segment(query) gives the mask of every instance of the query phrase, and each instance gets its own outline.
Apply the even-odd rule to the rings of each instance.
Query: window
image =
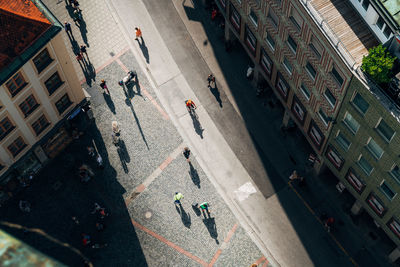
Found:
[[[339,131],[335,139],[335,140],[346,152],[350,148],[351,142]]]
[[[6,86],[12,96],[13,97],[25,87],[27,83],[26,82],[20,73],[18,73],[10,79],[6,84]]]
[[[249,15],[250,19],[255,26],[257,27],[258,25],[258,18],[254,11],[251,9]]]
[[[43,51],[39,53],[39,55],[34,58],[33,61],[36,68],[39,74],[41,72],[53,61],[50,56],[47,49],[44,49]]]
[[[376,23],[377,27],[382,30],[384,23],[384,21],[380,15]]]
[[[331,122],[331,118],[327,116],[325,112],[320,108],[318,113],[323,122],[327,127],[328,124],[330,120]]]
[[[366,11],[368,9],[370,2],[369,4],[369,0],[363,0],[362,5],[362,6]]]
[[[332,93],[329,89],[326,89],[324,93],[324,95],[327,100],[332,107],[335,107],[336,103],[336,99]]]
[[[359,167],[368,175],[370,175],[373,170],[373,168],[365,158],[361,155],[357,163],[358,163]]]
[[[386,182],[387,181],[383,181],[381,185],[380,184],[380,189],[389,200],[392,200],[395,196],[396,194],[390,187]]]
[[[56,107],[60,115],[61,114],[72,104],[72,103],[69,98],[67,94],[65,94],[60,100],[55,103]]]
[[[356,133],[361,125],[352,117],[350,113],[347,112],[345,116],[343,121],[345,124],[353,134],[357,134]]]
[[[265,39],[267,43],[272,50],[273,52],[275,49],[275,42],[271,35],[267,32],[266,33],[266,37]]]
[[[42,115],[41,117],[32,124],[32,127],[35,132],[37,136],[42,132],[43,132],[43,130],[47,128],[50,124],[45,115]]]
[[[15,141],[8,146],[8,149],[13,156],[14,157],[15,157],[27,146],[22,138],[23,137],[18,137]]]
[[[237,0],[238,3],[241,4],[241,0]]]
[[[390,142],[393,137],[395,133],[385,122],[384,120],[381,120],[377,127],[376,128],[377,132],[388,142]]]
[[[334,65],[331,72],[331,74],[334,78],[334,79],[338,84],[340,88],[342,86],[344,81],[340,74],[339,73],[336,69]]]
[[[290,16],[289,18],[290,20],[298,31],[300,32],[302,27],[303,21],[302,17],[300,15],[295,8],[292,7]]]
[[[286,57],[284,57],[283,64],[285,68],[291,76],[292,73],[292,69],[293,70],[291,63],[288,61]]]
[[[45,84],[47,89],[49,93],[49,95],[53,94],[63,83],[61,80],[60,76],[59,76],[58,72],[56,72],[47,80],[46,80]]]
[[[302,83],[300,87],[301,90],[303,94],[306,98],[308,101],[310,98],[310,96],[311,94],[308,88]]]
[[[9,119],[8,117],[7,117],[0,121],[0,141],[4,139],[15,127]]]
[[[323,52],[323,48],[321,44],[314,35],[313,37],[312,35],[311,42],[310,41],[309,46],[312,51],[318,59],[322,59],[321,58]]]
[[[269,10],[268,17],[271,21],[272,23],[275,27],[276,29],[278,26],[278,21],[279,21],[277,16],[273,11],[271,8]]]
[[[383,32],[383,33],[387,39],[388,38],[389,38],[392,32],[389,26],[387,24]]]
[[[313,79],[311,80],[315,80],[317,74],[316,71],[312,65],[308,62],[307,61],[306,68],[307,72],[310,76]]]
[[[353,106],[364,116],[369,107],[369,105],[362,97],[359,93],[358,94],[357,92],[352,101]]]
[[[21,110],[25,116],[26,117],[28,117],[39,105],[34,96],[32,95],[31,95],[27,97],[19,106]]]
[[[396,182],[400,183],[400,169],[396,164],[390,172],[389,172],[392,177],[396,180]]]
[[[369,143],[368,141],[366,148],[367,146],[368,151],[378,160],[381,158],[384,152],[382,148],[371,138],[370,137]]]
[[[296,54],[297,46],[297,44],[291,36],[289,34],[287,41],[288,45],[293,52],[295,54]]]

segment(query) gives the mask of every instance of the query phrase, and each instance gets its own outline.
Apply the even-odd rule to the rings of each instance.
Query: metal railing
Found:
[[[321,14],[312,6],[311,1],[313,0],[298,0],[304,7],[307,11],[311,17],[320,28],[327,38],[331,43],[333,47],[335,47],[344,61],[352,70],[356,70],[356,61],[347,49],[340,39],[334,32],[329,25],[325,20]]]

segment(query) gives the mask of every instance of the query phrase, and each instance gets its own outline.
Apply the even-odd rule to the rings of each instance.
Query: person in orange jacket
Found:
[[[138,40],[138,38],[142,38],[141,39],[143,42],[142,34],[141,30],[139,29],[141,28],[135,27],[135,32],[136,36],[135,40]]]

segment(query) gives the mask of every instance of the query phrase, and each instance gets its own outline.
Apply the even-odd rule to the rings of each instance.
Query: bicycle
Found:
[[[185,100],[186,106],[186,107],[188,111],[191,116],[192,117],[196,119],[198,118],[197,113],[196,115],[195,109],[197,108],[193,101],[190,100],[190,102],[188,103],[189,100],[188,99],[186,102]]]

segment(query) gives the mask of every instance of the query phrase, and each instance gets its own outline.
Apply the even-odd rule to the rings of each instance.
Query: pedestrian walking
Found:
[[[302,179],[301,175],[300,177],[295,169],[289,177],[290,181],[291,180],[301,179],[300,180]]]
[[[143,41],[141,29],[137,27],[135,27],[135,33],[136,37],[135,40],[138,40],[138,38],[141,38],[142,42]]]
[[[91,242],[91,237],[87,234],[83,233],[81,234],[82,240],[83,247],[84,246],[86,246],[90,244]]]
[[[213,82],[215,88],[216,83],[215,82],[215,76],[212,74],[210,74],[210,76],[209,74],[207,78],[208,84],[209,89],[211,86],[211,82]]]
[[[106,81],[103,79],[102,78],[100,85],[100,87],[110,95],[110,93],[107,86]]]
[[[99,233],[101,231],[104,230],[104,224],[103,224],[99,222],[96,223],[96,228]]]
[[[178,192],[175,192],[174,199],[175,206],[176,204],[181,205],[181,201],[184,197],[182,193]]]
[[[210,213],[209,208],[208,210],[209,206],[208,202],[204,202],[200,204],[200,208],[204,214],[204,211],[208,212],[206,213],[208,214]]]
[[[87,148],[89,156],[90,156],[94,157],[95,155],[95,149],[93,147],[89,146]]]
[[[72,218],[71,218],[74,222],[75,224],[79,225],[80,223],[76,216],[72,216]]]
[[[76,56],[76,58],[79,64],[81,65],[81,63],[83,59],[82,55],[80,54],[82,53],[77,53]]]
[[[183,152],[182,152],[188,163],[190,163],[190,159],[189,159],[191,152],[189,148],[188,147],[184,147]]]
[[[65,21],[64,24],[64,29],[68,35],[69,38],[73,38],[71,24],[69,22]]]
[[[87,50],[85,45],[81,45],[80,48],[80,52],[83,57],[83,54],[85,54],[88,59],[88,57]]]
[[[81,14],[78,9],[75,9],[73,12],[73,20],[76,26],[77,25],[79,27],[80,27],[81,21]]]

